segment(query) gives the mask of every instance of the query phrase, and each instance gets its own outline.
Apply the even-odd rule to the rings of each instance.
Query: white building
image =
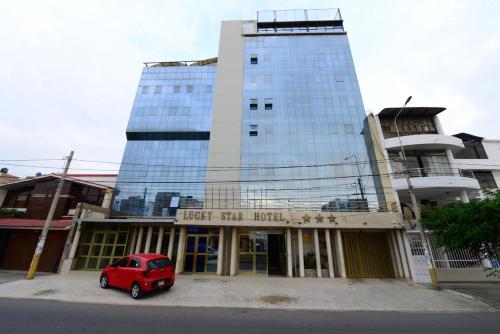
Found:
[[[410,221],[414,220],[403,161],[402,147],[406,160],[411,184],[414,188],[417,199],[423,209],[450,204],[460,201],[467,202],[471,199],[485,198],[481,188],[496,188],[500,179],[500,141],[489,140],[463,133],[451,136],[445,134],[437,115],[446,109],[439,107],[407,107],[400,112],[401,108],[385,108],[377,115],[370,114],[367,119],[372,134],[378,134],[378,143],[374,141],[375,156],[387,166],[387,173],[399,203],[404,219]],[[483,280],[487,279],[483,269],[485,262],[465,250],[455,250],[451,251],[438,247],[430,235],[429,241],[439,281],[454,281]],[[420,236],[416,230],[410,230],[405,234],[413,279],[418,282],[430,282],[429,270],[424,260],[424,251],[422,247]],[[495,258],[493,263],[498,264]]]

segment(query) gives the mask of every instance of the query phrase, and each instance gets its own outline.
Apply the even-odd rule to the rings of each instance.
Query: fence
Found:
[[[436,268],[441,269],[447,269],[454,268],[452,269],[484,268],[500,268],[498,257],[493,253],[482,258],[481,256],[468,249],[459,249],[449,250],[443,247],[438,247],[436,243],[435,238],[432,234],[428,233],[427,236],[431,251],[431,258]],[[411,254],[413,256],[424,256],[424,249],[419,234],[409,234],[408,238]]]

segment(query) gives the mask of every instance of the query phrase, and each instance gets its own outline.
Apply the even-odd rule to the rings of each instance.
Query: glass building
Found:
[[[331,277],[408,277],[402,245],[400,217],[381,153],[374,149],[370,120],[366,117],[346,32],[338,9],[318,10],[258,11],[256,20],[222,21],[217,58],[188,62],[168,62],[146,63],[138,88],[127,129],[127,143],[118,178],[113,201],[112,218],[103,218],[103,222],[114,228],[130,227],[126,243],[126,253],[153,252],[169,255],[175,263],[175,273],[213,273],[219,275],[248,274]],[[97,226],[103,230],[93,229],[94,235],[108,233],[104,226]],[[392,212],[387,211],[389,201]]]
[[[127,144],[119,175],[113,210],[115,216],[174,216],[177,208],[201,207],[218,208],[279,208],[303,210],[319,209],[325,211],[363,211],[380,208],[383,198],[377,190],[368,156],[364,130],[365,113],[347,36],[343,30],[340,12],[333,10],[317,11],[260,11],[256,22],[242,26],[250,31],[239,35],[239,44],[221,37],[220,56],[238,59],[239,72],[220,59],[191,62],[148,63],[143,71],[127,129]],[[227,133],[221,124],[231,124],[233,132]],[[218,101],[214,101],[214,88],[219,85]],[[221,90],[226,84],[230,85],[225,91]],[[212,122],[214,111],[218,118]]]
[[[346,210],[363,205],[362,200],[366,198],[371,205],[377,206],[377,199],[372,178],[363,131],[365,115],[362,99],[346,35],[319,35],[300,36],[258,36],[245,38],[244,52],[244,83],[241,161],[241,179],[249,182],[249,199],[257,198],[257,206],[264,195],[263,207],[290,207],[296,209],[313,209]],[[361,175],[361,189],[357,179]],[[260,189],[267,190],[263,194]]]
[[[213,87],[215,79],[215,63],[214,60],[201,63],[191,62],[159,63],[145,64],[127,128],[127,143],[120,170],[114,197],[113,214],[117,216],[174,216],[176,207],[202,207],[203,203],[205,171],[207,160],[212,108]]]

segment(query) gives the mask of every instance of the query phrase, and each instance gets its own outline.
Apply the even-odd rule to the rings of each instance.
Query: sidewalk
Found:
[[[439,284],[442,288],[451,290],[468,295],[483,301],[488,304],[499,309],[500,309],[500,281],[496,282],[482,282],[478,283],[470,282],[443,283]]]
[[[358,280],[335,279],[264,277],[246,276],[226,277],[190,275],[178,275],[173,289],[166,292],[153,293],[140,300],[133,300],[126,291],[114,289],[101,289],[98,284],[99,272],[74,271],[66,275],[54,275],[39,277],[31,281],[21,280],[0,285],[0,297],[48,299],[70,302],[134,305],[162,305],[160,306],[267,308],[348,311],[353,310],[387,311],[389,310],[427,312],[435,311],[448,312],[461,312],[494,311],[487,304],[458,295],[445,290],[440,291],[403,281],[374,279]]]

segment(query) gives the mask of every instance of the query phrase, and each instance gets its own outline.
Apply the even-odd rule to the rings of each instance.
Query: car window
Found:
[[[125,257],[121,259],[116,262],[111,266],[115,267],[126,267],[129,259],[128,257]]]
[[[141,265],[140,260],[136,258],[131,258],[131,260],[128,266],[128,267],[135,268],[139,268]]]
[[[151,260],[147,262],[147,266],[148,270],[150,270],[167,267],[172,266],[172,265],[171,261],[167,258],[159,258],[157,259]]]

